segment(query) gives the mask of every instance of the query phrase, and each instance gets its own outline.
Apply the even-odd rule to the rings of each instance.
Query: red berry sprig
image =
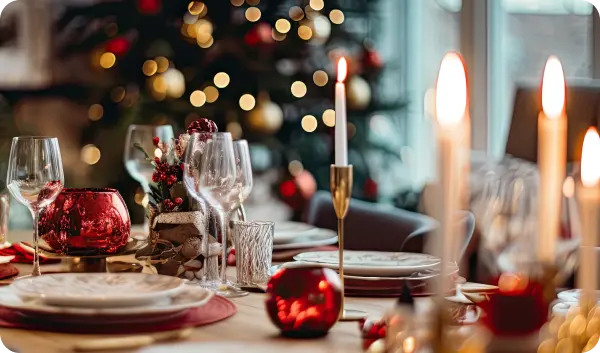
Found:
[[[158,145],[160,142],[160,138],[158,137],[154,137],[153,139],[153,143],[155,146],[159,146]]]
[[[361,320],[359,323],[359,327],[361,331],[361,335],[363,343],[363,349],[366,350],[376,341],[382,339],[386,337],[386,322],[383,320],[379,321],[365,320]]]

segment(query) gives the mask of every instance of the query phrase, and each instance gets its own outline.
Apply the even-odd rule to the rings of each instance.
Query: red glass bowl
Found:
[[[341,307],[342,298],[341,285],[338,274],[331,269],[318,267],[300,267],[296,268],[282,268],[273,275],[268,284],[267,291],[266,307],[271,320],[281,331],[282,335],[290,337],[316,337],[325,335],[328,331],[337,321]]]
[[[100,189],[71,189],[65,188],[59,195],[56,200],[41,212],[38,225],[41,238],[56,252],[65,255],[75,256],[108,255],[116,253],[126,245],[130,237],[131,223],[128,210],[123,199],[117,190],[108,188]]]

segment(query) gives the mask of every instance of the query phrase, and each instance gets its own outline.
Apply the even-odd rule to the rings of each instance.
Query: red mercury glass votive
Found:
[[[267,291],[266,308],[271,320],[281,331],[283,336],[294,337],[317,337],[325,335],[337,321],[341,308],[342,299],[341,284],[338,274],[332,269],[317,267],[298,267],[296,268],[282,268],[273,275],[268,284]]]
[[[547,285],[537,280],[524,275],[508,274],[503,274],[494,282],[498,284],[499,289],[497,293],[490,295],[489,301],[485,301],[479,304],[485,313],[482,318],[484,324],[493,334],[501,336],[525,336],[537,332],[546,322],[548,318],[548,313],[549,301],[546,293]]]
[[[56,200],[41,212],[38,225],[41,238],[55,251],[61,254],[75,256],[108,255],[116,253],[128,243],[131,227],[130,217],[125,202],[117,190],[108,188],[98,189],[73,189],[65,188],[59,195]]]

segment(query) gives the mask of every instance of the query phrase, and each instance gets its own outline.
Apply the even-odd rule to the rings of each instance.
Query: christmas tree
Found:
[[[349,162],[354,165],[354,197],[370,200],[377,200],[377,185],[367,159],[370,153],[381,153],[391,164],[400,161],[400,151],[368,138],[370,118],[378,112],[399,112],[405,104],[396,98],[389,99],[381,92],[379,82],[387,67],[370,41],[378,0],[202,0],[122,0],[99,3],[83,7],[67,7],[56,26],[56,33],[69,32],[68,38],[57,51],[61,60],[78,55],[87,55],[99,76],[84,86],[90,105],[89,116],[93,121],[85,135],[92,141],[107,138],[106,129],[126,129],[128,124],[172,124],[181,130],[199,116],[214,120],[222,131],[230,131],[235,138],[245,138],[267,158],[253,160],[255,172],[280,168],[282,177],[275,187],[285,201],[298,210],[316,189],[329,189],[329,166],[333,160],[334,101],[335,69],[337,61],[343,56],[349,61],[348,96]],[[106,142],[104,148],[123,148]],[[394,119],[402,119],[397,113]]]

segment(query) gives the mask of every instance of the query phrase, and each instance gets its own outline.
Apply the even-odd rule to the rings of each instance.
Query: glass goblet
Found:
[[[58,139],[49,137],[14,137],[12,143],[6,181],[8,190],[17,201],[29,208],[33,218],[33,233],[34,256],[32,276],[37,276],[41,275],[39,263],[39,253],[38,244],[39,240],[38,223],[40,211],[52,203],[57,197],[63,188],[64,180],[63,168]]]

